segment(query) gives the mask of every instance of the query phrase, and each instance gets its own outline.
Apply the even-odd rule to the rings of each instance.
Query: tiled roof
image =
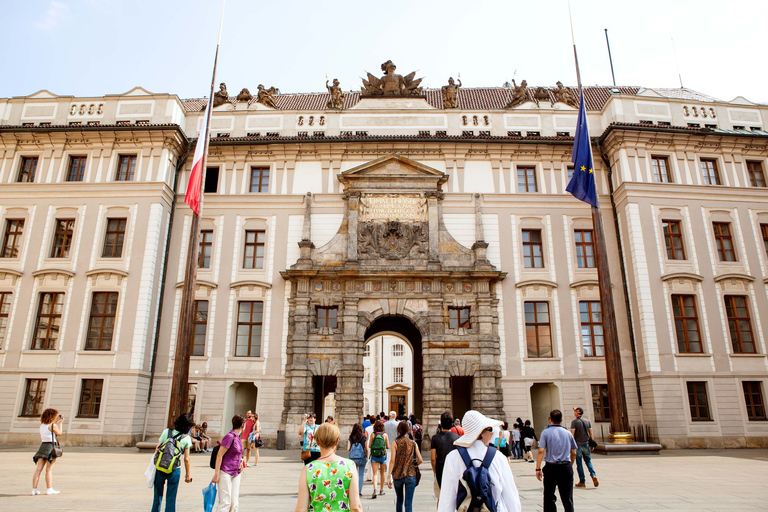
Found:
[[[696,91],[684,88],[652,88],[653,91],[667,98],[680,99],[705,102],[715,102],[720,101],[719,99],[703,94]]]

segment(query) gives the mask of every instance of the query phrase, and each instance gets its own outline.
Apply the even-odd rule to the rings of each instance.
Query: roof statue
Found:
[[[278,108],[275,102],[274,95],[279,91],[275,87],[271,87],[267,90],[261,83],[258,86],[257,98],[257,102],[274,109]]]
[[[549,93],[547,89],[543,87],[537,87],[536,92],[535,91],[534,96],[537,102],[544,101],[548,101],[549,99]]]
[[[247,102],[251,100],[252,99],[252,95],[251,94],[247,88],[243,88],[238,95],[237,98],[238,101],[243,101]]]
[[[330,95],[330,99],[327,104],[327,108],[339,109],[343,108],[344,95],[339,84],[339,80],[334,78],[332,86],[328,86],[328,80],[326,80],[326,87]]]
[[[214,94],[213,103],[213,108],[217,107],[229,101],[229,97],[225,83],[220,83],[220,90]]]
[[[365,97],[397,97],[401,96],[422,97],[423,93],[422,87],[418,87],[423,78],[415,79],[415,71],[404,77],[395,73],[396,67],[392,61],[388,60],[380,66],[385,76],[378,78],[367,72],[367,79],[362,79],[361,95]]]
[[[516,83],[514,79],[512,79],[513,90],[513,94],[511,99],[506,106],[506,108],[510,108],[518,106],[529,100],[527,90],[527,81],[523,79],[519,87]]]
[[[578,101],[575,94],[569,89],[564,86],[559,80],[556,84],[557,88],[554,92],[555,96],[557,102],[561,102],[578,109]]]
[[[458,85],[456,85],[453,78],[449,77],[448,81],[448,85],[442,86],[441,90],[442,94],[443,104],[444,108],[458,108],[458,91],[462,84],[459,78]]]

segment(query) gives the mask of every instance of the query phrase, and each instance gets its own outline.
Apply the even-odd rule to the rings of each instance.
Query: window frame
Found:
[[[448,325],[449,329],[471,329],[471,306],[448,306]]]
[[[708,395],[707,381],[686,381],[686,386],[688,397],[691,421],[697,422],[702,421],[714,421]],[[700,403],[700,396],[704,397],[703,403]],[[702,409],[706,413],[702,414]]]
[[[236,327],[235,357],[261,357],[264,320],[264,301],[238,301],[238,313]],[[248,337],[247,353],[243,354],[238,353],[242,345],[239,343],[241,326],[248,328]],[[258,344],[254,344],[254,328],[259,326],[258,340]],[[240,319],[241,314],[247,314],[249,317],[249,321],[243,323]],[[250,311],[244,311],[240,308],[246,304],[250,305]],[[256,304],[260,304],[260,311],[257,311]],[[254,347],[258,347],[258,352],[255,353]],[[257,322],[256,318],[260,318]]]
[[[761,225],[760,223],[760,228],[764,244],[764,248],[766,253],[766,258],[768,258],[768,223],[762,223]]]
[[[111,351],[114,338],[117,321],[117,314],[119,303],[119,293],[111,291],[94,291],[91,296],[91,305],[89,313],[88,327],[86,333],[86,338],[83,350],[91,352],[106,351]],[[104,335],[105,325],[111,317],[112,321],[112,333],[107,339]],[[99,336],[95,338],[91,338],[91,330],[97,328],[99,332]],[[103,304],[103,312],[94,312],[99,304]],[[103,303],[97,302],[97,298],[105,297]],[[96,339],[97,343],[95,346],[90,343],[91,339]],[[98,323],[98,327],[94,326]]]
[[[692,294],[671,294],[673,316],[678,353],[685,354],[693,354],[704,353],[704,345],[702,340],[696,300],[696,295]],[[695,331],[698,337],[698,342],[700,350],[697,351],[691,350],[691,341],[688,336],[691,331],[689,327],[689,322],[695,323]],[[686,316],[686,307],[693,310],[694,316]],[[688,298],[692,300],[692,305],[686,306],[684,300]],[[682,331],[678,330],[678,322],[682,322]],[[680,340],[681,332],[683,337],[682,341]],[[685,349],[681,348],[681,344]],[[679,316],[678,311],[681,313]]]
[[[766,186],[765,174],[762,163],[761,161],[756,161],[746,160],[747,171],[748,175],[751,186],[757,188],[765,188]],[[761,183],[763,184],[759,184],[758,181]]]
[[[579,301],[579,308],[580,332],[582,352],[582,356],[590,358],[605,357],[605,335],[602,323],[602,305],[600,301],[587,300],[583,301]],[[593,354],[587,354],[585,345],[584,332],[585,327],[589,327],[589,346]],[[597,325],[600,330],[599,336],[603,340],[601,344],[596,344],[596,336],[595,329]],[[596,311],[600,316],[600,320],[595,321],[596,312],[593,309],[593,304],[597,304],[599,309]],[[588,315],[589,321],[585,323],[582,317],[585,313]],[[587,304],[587,312],[582,311],[581,304]],[[602,354],[597,354],[597,347],[602,349]]]
[[[264,268],[264,264],[266,243],[266,230],[262,229],[254,229],[252,230],[245,230],[243,254],[243,269],[248,270],[261,270]],[[254,235],[254,240],[249,243],[248,236],[253,233]],[[251,246],[253,249],[253,254],[249,257],[248,253]],[[263,235],[263,240],[259,242],[259,234]],[[261,246],[261,255],[259,255],[259,249]],[[251,266],[247,266],[249,261]]]
[[[208,300],[194,300],[194,310],[191,333],[191,338],[189,342],[191,347],[191,356],[200,357],[204,357],[207,337],[207,326],[209,318],[210,308],[210,304]],[[197,327],[203,326],[203,332],[199,333]],[[201,313],[204,314],[205,319],[200,321]],[[206,304],[203,312],[200,307],[204,303]],[[199,353],[195,353],[198,347],[200,347]],[[198,343],[198,342],[202,336],[202,343]]]
[[[596,268],[596,257],[594,239],[594,232],[590,229],[574,229],[574,240],[576,251],[577,268]],[[588,232],[590,241],[584,241],[585,236]],[[591,255],[587,254],[588,250],[591,250]],[[577,240],[580,234],[582,240]],[[589,263],[591,258],[591,266]]]
[[[212,257],[213,233],[213,229],[205,229],[200,231],[199,249],[197,265],[199,269],[210,269]],[[208,234],[211,237],[208,239]],[[206,257],[207,259],[207,265],[206,262]]]
[[[747,414],[748,421],[768,421],[768,415],[766,412],[765,398],[763,392],[763,381],[742,381],[742,388]],[[748,391],[747,387],[756,388]]]
[[[125,243],[125,235],[127,227],[127,218],[123,217],[108,217],[106,223],[104,240],[101,258],[122,258],[122,254]],[[112,230],[110,224],[116,221],[119,229],[122,221],[122,231],[113,229]],[[109,240],[112,236],[114,240]]]
[[[396,343],[392,345],[392,358],[401,357],[405,356],[404,355],[404,345],[401,343]]]
[[[5,224],[5,231],[3,237],[3,243],[0,249],[0,258],[18,258],[21,250],[21,239],[23,236],[26,219],[22,218],[7,218]],[[6,255],[7,251],[13,253],[14,250],[16,254]],[[16,229],[11,230],[12,226]]]
[[[718,256],[720,262],[727,263],[737,262],[738,258],[731,230],[731,222],[713,222],[714,239]],[[728,251],[730,251],[732,259],[727,259]],[[730,249],[726,249],[726,242],[730,245]],[[722,233],[725,228],[726,233]]]
[[[749,310],[749,303],[748,296],[742,295],[725,295],[724,300],[725,304],[726,318],[728,325],[729,336],[731,340],[731,347],[734,354],[757,354],[757,340],[755,340],[754,331],[751,324],[751,316]],[[737,299],[742,299],[744,304],[743,308],[746,313],[745,317],[737,316],[732,316],[731,311],[735,313],[740,308],[736,303]],[[744,350],[743,332],[748,332],[751,340],[752,350],[748,352]],[[742,322],[746,322],[749,331],[745,331],[740,328]],[[737,328],[731,329],[734,322]],[[735,341],[733,334],[737,335]]]
[[[0,350],[4,350],[5,341],[7,333],[8,322],[10,317],[11,304],[12,300],[13,292],[7,291],[0,291]]]
[[[207,166],[206,169],[205,180],[203,184],[203,193],[214,194],[218,193],[220,173],[220,168],[217,166]],[[215,182],[209,178],[212,171],[216,171],[215,190],[212,191],[208,189],[208,185]]]
[[[525,301],[523,307],[526,341],[526,358],[533,359],[545,359],[554,357],[554,345],[553,341],[550,310],[548,301]],[[548,337],[549,341],[549,355],[545,355],[544,345],[541,341]],[[547,315],[546,322],[539,322],[539,313]],[[539,331],[546,326],[549,332],[548,336]],[[535,355],[531,351],[532,345],[531,340],[535,341]],[[533,314],[533,322],[528,321],[528,314]],[[545,307],[547,311],[538,311],[541,306]],[[529,336],[529,329],[533,329],[532,336]],[[527,310],[529,305],[532,307],[532,311]]]
[[[35,321],[35,325],[30,350],[56,350],[56,345],[59,338],[63,316],[64,300],[65,292],[40,292],[38,296],[38,306]],[[38,335],[43,319],[49,319],[46,328],[45,336],[39,339]],[[51,295],[50,306],[50,312],[43,313],[43,309],[46,303],[44,299],[46,295]],[[42,346],[38,347],[38,339],[43,341]],[[55,313],[57,304],[60,309],[60,313]],[[51,327],[56,326],[55,335]],[[60,303],[57,302],[61,299]]]
[[[527,228],[522,230],[521,238],[523,250],[522,252],[523,258],[523,268],[545,268],[543,249],[543,237],[541,229]],[[539,250],[539,255],[535,256],[535,249],[537,246]],[[533,240],[534,234],[538,234],[538,241]],[[537,265],[537,257],[540,261],[540,265]],[[526,240],[526,235],[528,235],[529,240]],[[530,265],[527,263],[530,259]]]
[[[392,366],[393,372],[393,383],[404,383],[404,367],[400,366],[396,366],[398,367]]]
[[[521,166],[516,166],[517,176],[517,192],[538,192],[538,186],[536,172],[536,165],[523,165]],[[523,179],[523,183],[520,182],[521,178]],[[523,174],[521,175],[521,170]]]
[[[138,155],[132,154],[118,154],[118,163],[115,175],[115,181],[134,181],[138,159]],[[125,160],[127,164],[125,168],[123,166]]]
[[[87,162],[87,157],[79,155],[70,155],[66,182],[84,182],[85,170]]]
[[[53,220],[55,224],[54,231],[54,236],[49,258],[64,259],[69,258],[74,237],[74,230],[76,219],[72,218],[67,218],[61,219],[57,218]],[[71,223],[71,228],[67,231],[65,223]]]
[[[44,404],[47,385],[47,379],[26,378],[24,388],[22,400],[22,406],[18,417],[31,418],[39,417],[44,409]],[[30,392],[33,382],[37,383],[34,396],[31,401],[32,407],[32,412],[27,412],[28,406],[30,403]]]
[[[669,162],[668,156],[662,155],[651,155],[651,164],[654,183],[674,183]],[[660,167],[659,163],[664,163]]]
[[[684,238],[683,238],[681,221],[672,219],[662,219],[662,230],[664,237],[666,249],[667,260],[674,261],[681,261],[686,259]],[[674,246],[675,240],[679,241],[679,249]],[[671,228],[676,225],[677,232],[674,232]],[[677,257],[680,252],[679,257]]]
[[[19,169],[17,176],[16,183],[34,183],[36,175],[36,170],[39,163],[39,156],[22,156],[21,159]]]
[[[249,184],[249,193],[269,193],[269,184],[271,171],[270,166],[266,166],[252,165]],[[256,183],[254,183],[254,179],[256,176],[256,171],[258,171],[258,179]],[[254,190],[254,185],[256,186]]]
[[[101,406],[101,400],[103,396],[103,391],[104,379],[92,379],[81,379],[81,390],[78,401],[77,418],[96,419],[100,418]],[[89,399],[84,401],[84,396],[87,384],[89,384]],[[88,409],[84,413],[84,406]]]
[[[700,171],[703,183],[708,186],[717,185],[717,186],[722,185],[722,183],[716,158],[700,158]],[[714,183],[711,181],[714,177]]]
[[[316,316],[315,317],[317,329],[338,329],[339,322],[338,319],[339,306],[316,306],[315,309]]]
[[[608,394],[608,384],[591,384],[590,386],[592,399],[594,418],[594,422],[610,422],[610,402]],[[597,396],[595,392],[595,391],[597,391]]]

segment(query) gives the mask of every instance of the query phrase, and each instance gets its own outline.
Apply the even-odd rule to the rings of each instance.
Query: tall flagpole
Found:
[[[189,363],[193,346],[190,342],[193,334],[195,307],[194,295],[196,278],[200,230],[200,214],[193,211],[185,269],[185,276],[183,281],[179,325],[175,350],[174,367],[168,418],[168,427],[172,427],[177,417],[188,411],[189,385]],[[221,16],[209,95],[204,126],[204,133],[199,134],[196,144],[204,143],[204,150],[202,162],[202,179],[200,185],[200,212],[202,211],[203,193],[210,135],[210,124],[217,67],[217,63],[220,44],[223,22],[225,0],[223,0]]]
[[[607,383],[608,387],[611,432],[608,438],[615,443],[631,443],[633,439],[629,424],[619,344],[607,251],[601,212],[599,206],[592,206],[593,233],[598,282],[600,297],[604,344]],[[583,102],[583,91],[579,67],[569,0],[568,4],[574,55],[579,92]],[[594,163],[590,162],[593,170]]]

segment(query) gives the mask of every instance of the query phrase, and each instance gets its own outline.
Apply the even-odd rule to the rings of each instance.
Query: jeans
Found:
[[[583,458],[585,462],[590,475],[591,476],[595,476],[596,474],[591,462],[591,451],[588,444],[583,446],[578,446],[576,453],[576,464],[580,483],[585,483],[585,475],[584,470],[582,466],[582,460]]]
[[[403,512],[403,503],[405,503],[405,512],[412,512],[412,507],[413,497],[416,485],[416,476],[412,477],[407,477],[400,479],[394,479],[393,482],[396,494],[396,512]]]
[[[574,508],[573,503],[573,469],[571,464],[546,464],[542,470],[543,476],[544,491],[543,500],[543,512],[557,512],[556,502],[555,489],[559,490],[560,497],[564,507],[565,512],[573,512]]]
[[[359,486],[359,492],[362,496],[362,492],[366,467],[366,458],[360,459],[352,459],[356,466],[358,470]]]
[[[152,508],[152,512],[160,512],[164,487],[167,482],[167,488],[165,512],[176,512],[176,498],[181,472],[180,468],[173,470],[170,474],[159,471],[156,471],[154,485],[154,499]]]
[[[519,457],[519,442],[512,441],[511,444],[511,457],[515,458],[515,459]]]

